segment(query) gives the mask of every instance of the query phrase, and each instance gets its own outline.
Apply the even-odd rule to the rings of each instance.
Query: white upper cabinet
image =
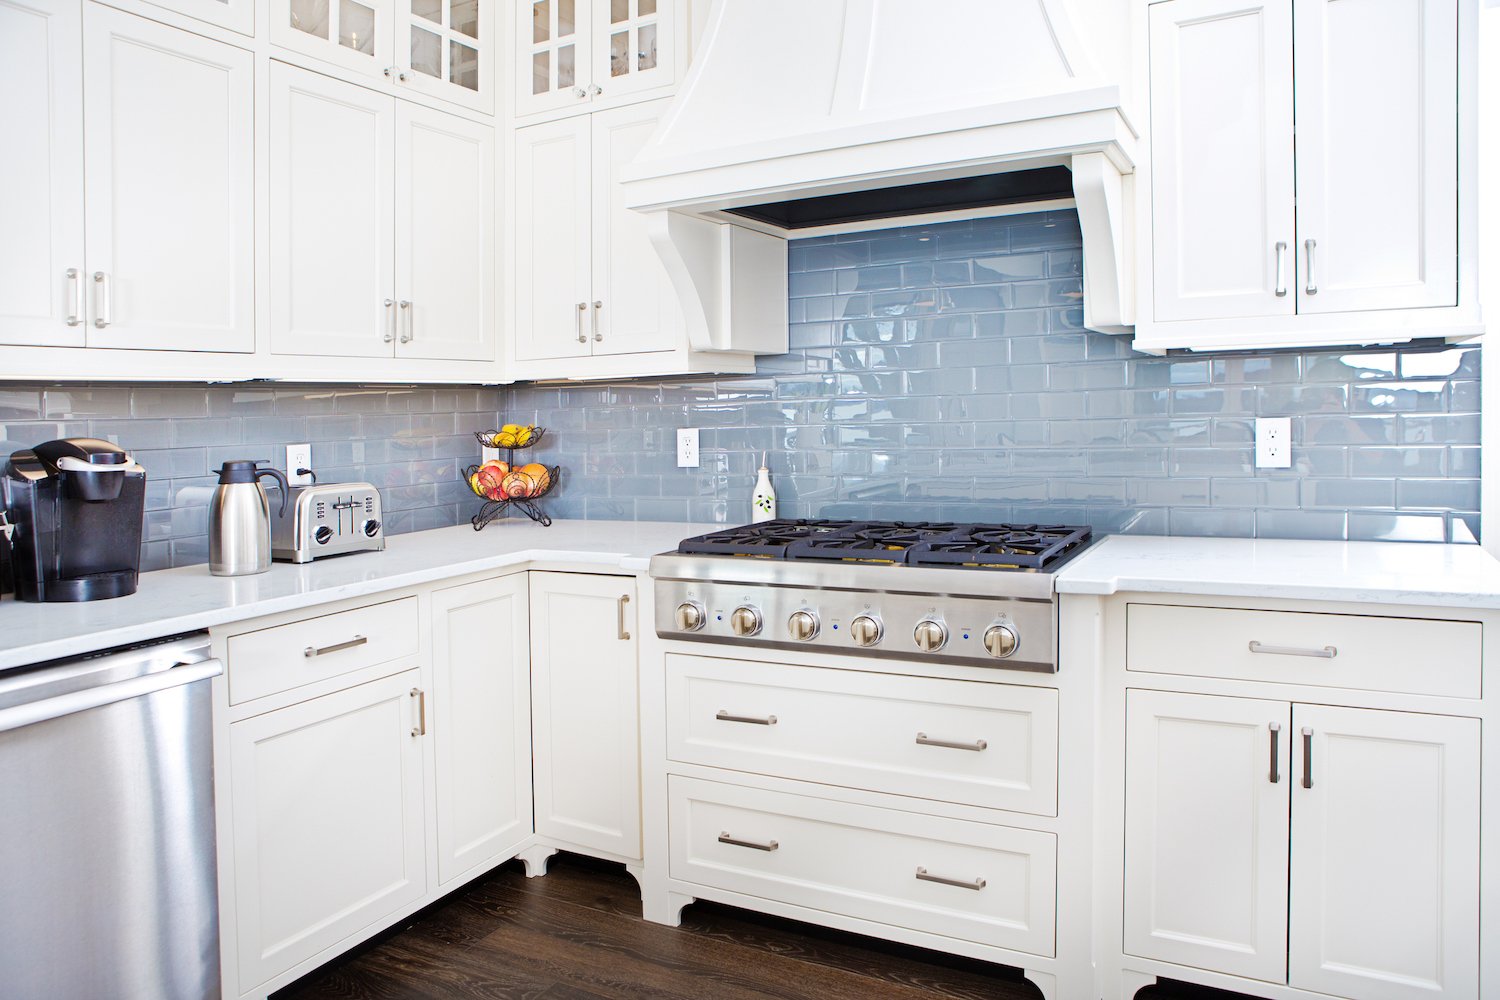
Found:
[[[1234,0],[1179,0],[1150,8],[1153,180],[1155,317],[1160,321],[1200,320],[1220,317],[1292,315],[1297,299],[1289,294],[1295,229],[1291,5],[1284,0],[1248,4]]]
[[[1457,209],[1455,196],[1458,138],[1457,7],[1455,0],[1296,0],[1297,219],[1301,266],[1297,310],[1308,314],[1457,305]]]
[[[1460,222],[1473,216],[1473,143],[1458,128],[1474,114],[1473,32],[1461,30],[1462,5],[1444,0],[1168,0],[1149,6],[1150,73],[1150,183],[1141,187],[1142,247],[1137,349],[1239,349],[1395,342],[1430,336],[1469,337],[1481,332],[1473,285],[1475,233]]]
[[[516,0],[514,26],[516,115],[520,117],[566,109],[567,113],[590,111],[630,101],[667,95],[680,77],[685,64],[687,0]]]
[[[394,274],[394,100],[382,94],[272,61],[270,87],[270,132],[271,346],[274,353],[354,357],[391,354],[398,326]]]
[[[398,299],[397,357],[458,360],[495,358],[495,250],[494,133],[491,127],[401,101],[396,104],[396,284]]]
[[[83,181],[81,20],[78,0],[0,0],[0,133],[6,137],[6,151],[0,161],[0,295],[0,343],[51,346],[83,346],[86,326]]]
[[[250,352],[254,350],[254,297],[253,56],[248,52],[93,3],[86,3],[83,24],[87,296],[92,303],[87,346],[166,350]]]
[[[528,127],[515,132],[516,167],[515,262],[516,311],[515,354],[520,361],[583,357],[592,353],[588,330],[591,310],[591,142],[589,118],[575,118]]]
[[[486,113],[493,112],[495,84],[495,0],[273,0],[271,11],[272,40],[279,45],[384,81],[392,93],[413,91]]]
[[[271,349],[282,355],[493,361],[495,357],[494,182],[493,128],[277,62],[272,62],[270,93]]]

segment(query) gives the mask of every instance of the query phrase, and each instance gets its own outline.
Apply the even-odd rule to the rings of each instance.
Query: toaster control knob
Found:
[[[871,615],[859,615],[850,624],[850,635],[857,646],[868,647],[878,644],[883,637],[883,627],[879,619]]]
[[[934,620],[928,619],[920,622],[915,626],[913,634],[914,640],[919,649],[925,652],[935,652],[943,648],[948,638],[947,629],[943,624]]]
[[[734,610],[731,616],[731,627],[735,634],[742,637],[754,636],[760,632],[762,627],[762,618],[759,610],[749,605],[742,605]]]
[[[695,602],[689,601],[681,604],[676,608],[675,619],[677,627],[680,631],[691,632],[697,631],[702,628],[705,622],[703,606]]]
[[[993,625],[984,633],[983,640],[986,649],[990,655],[999,658],[1007,658],[1015,653],[1019,645],[1019,637],[1012,627],[1004,625]]]
[[[807,610],[799,610],[791,615],[788,622],[788,632],[792,639],[799,641],[810,641],[818,635],[819,629],[819,622],[815,613]]]
[[[333,529],[326,525],[317,528],[314,534],[314,538],[319,545],[326,544],[333,538]]]
[[[379,520],[371,518],[365,521],[363,525],[363,530],[367,537],[374,537],[378,536],[381,530],[381,524]]]

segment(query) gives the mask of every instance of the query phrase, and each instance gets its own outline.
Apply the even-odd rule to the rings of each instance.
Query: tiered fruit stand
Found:
[[[509,469],[501,481],[515,489],[498,498],[483,491],[475,482],[475,477],[483,465],[470,465],[464,474],[474,492],[485,500],[484,507],[470,519],[473,528],[478,531],[513,508],[545,527],[551,525],[551,518],[536,502],[554,489],[559,482],[561,470],[558,466],[544,467],[545,473],[540,477],[518,470],[515,461],[516,453],[535,447],[545,435],[545,427],[527,427],[524,435],[499,431],[474,432],[476,438],[484,448],[499,448],[507,453],[506,463]]]

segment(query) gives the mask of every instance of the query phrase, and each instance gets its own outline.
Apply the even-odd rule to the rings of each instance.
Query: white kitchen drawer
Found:
[[[1478,699],[1481,692],[1482,626],[1477,622],[1301,612],[1132,604],[1127,609],[1127,668],[1133,671],[1237,679]]]
[[[669,871],[672,878],[814,909],[1037,955],[1055,954],[1055,835],[744,787],[673,775],[668,779],[671,825]]]
[[[420,649],[417,597],[408,598],[344,611],[229,637],[227,645],[230,704],[237,704],[382,663],[391,663],[390,674],[411,665],[408,661]]]
[[[668,754],[673,760],[816,782],[1050,816],[1056,814],[1057,768],[1057,692],[1053,689],[964,681],[931,679],[673,654],[667,656]]]

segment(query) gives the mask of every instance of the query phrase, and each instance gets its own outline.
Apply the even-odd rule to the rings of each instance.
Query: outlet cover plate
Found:
[[[699,428],[679,428],[677,432],[677,467],[682,468],[700,468],[699,435]]]
[[[303,443],[286,445],[286,460],[285,471],[289,484],[294,486],[311,485],[314,481],[312,474],[297,474],[298,469],[313,469],[311,457],[311,444]]]
[[[1255,422],[1255,467],[1262,469],[1291,469],[1291,419],[1287,417],[1273,417],[1271,418],[1257,418]]]

